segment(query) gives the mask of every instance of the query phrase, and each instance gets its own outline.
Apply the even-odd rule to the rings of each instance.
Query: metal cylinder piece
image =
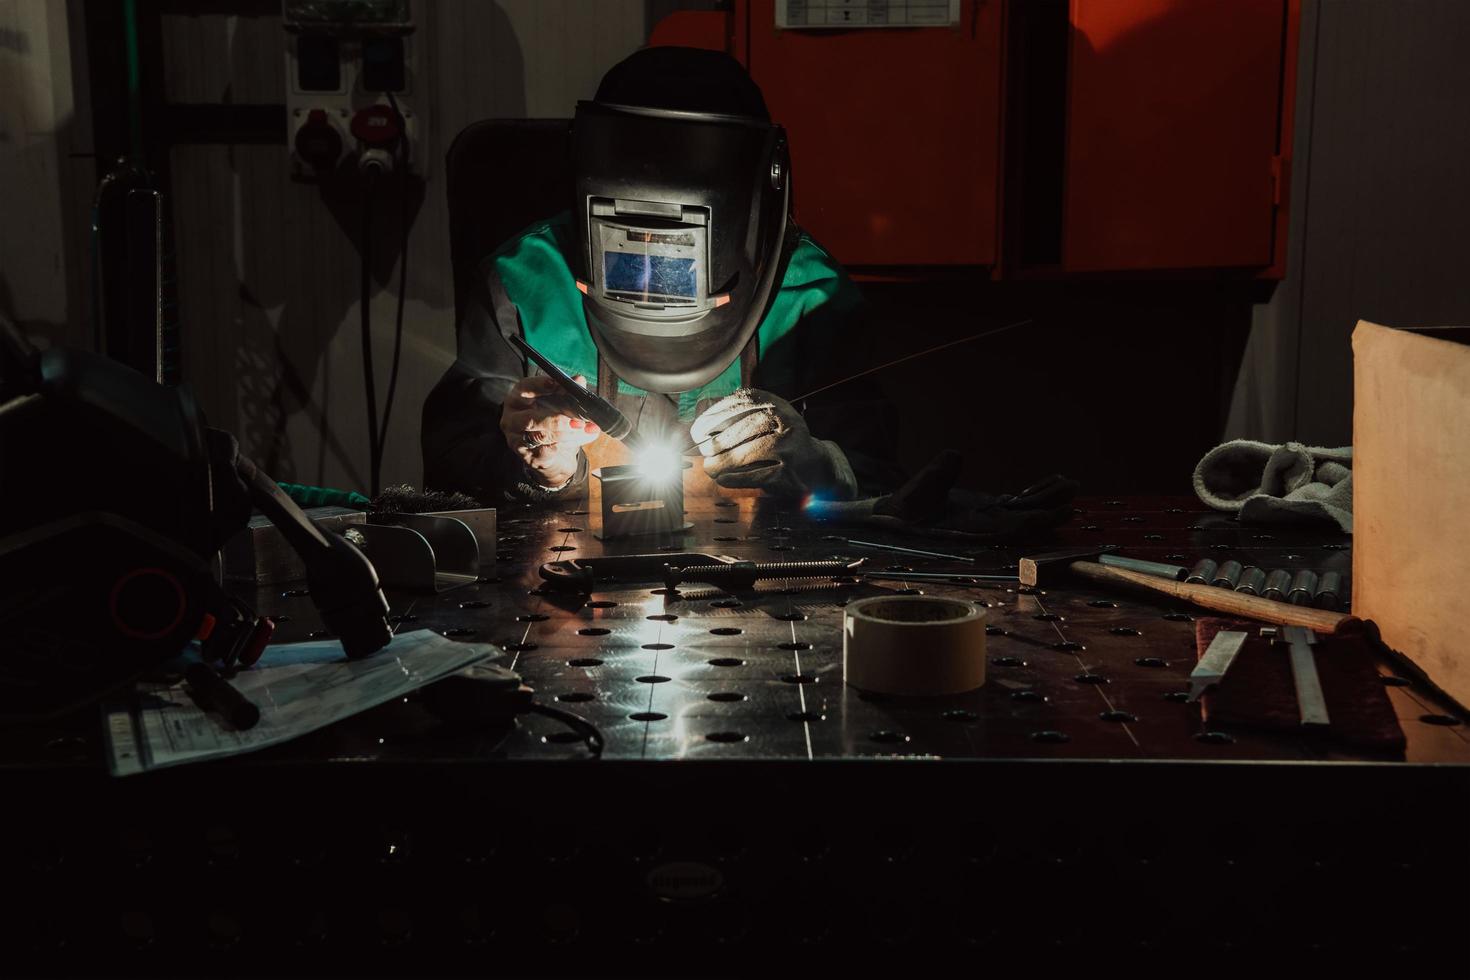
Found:
[[[1243,570],[1243,566],[1241,562],[1231,559],[1221,564],[1218,568],[1212,583],[1216,586],[1231,589],[1235,588]]]
[[[1296,605],[1311,605],[1318,586],[1318,577],[1315,571],[1308,569],[1304,569],[1297,572],[1292,581],[1287,597],[1289,602]]]
[[[1189,572],[1185,582],[1201,584],[1210,584],[1213,580],[1216,573],[1217,564],[1214,560],[1206,558],[1197,562]]]
[[[1292,585],[1292,576],[1289,571],[1281,569],[1271,571],[1266,579],[1262,595],[1267,598],[1278,601],[1284,600]]]
[[[1256,566],[1249,566],[1243,570],[1234,591],[1250,595],[1259,596],[1264,592],[1267,575],[1266,571]]]
[[[1320,608],[1331,610],[1336,610],[1340,607],[1341,575],[1338,571],[1328,571],[1321,574],[1314,598],[1314,605]]]

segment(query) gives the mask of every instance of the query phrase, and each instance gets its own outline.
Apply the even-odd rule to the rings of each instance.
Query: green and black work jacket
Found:
[[[838,264],[808,235],[800,233],[776,297],[745,351],[714,380],[696,390],[674,394],[650,394],[615,377],[599,356],[585,317],[583,301],[566,258],[573,247],[570,215],[564,212],[513,237],[482,263],[457,329],[457,358],[430,394],[423,409],[421,429],[425,488],[465,492],[484,502],[562,497],[586,483],[585,456],[571,485],[553,494],[534,484],[499,429],[501,406],[512,384],[528,374],[527,365],[506,338],[520,329],[526,341],[569,374],[579,374],[620,409],[642,434],[655,438],[686,435],[689,423],[711,403],[743,386],[759,387],[791,400],[839,379],[841,366],[867,360],[851,348],[864,309],[860,294]],[[896,439],[894,414],[864,382],[855,382],[797,404],[814,436],[834,441],[846,452],[864,494],[892,488],[902,477],[894,462]]]

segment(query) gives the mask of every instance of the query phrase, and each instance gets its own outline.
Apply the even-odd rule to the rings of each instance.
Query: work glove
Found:
[[[945,450],[894,493],[860,500],[809,505],[808,512],[814,518],[841,523],[867,525],[953,537],[981,538],[990,541],[1014,539],[1056,527],[1070,519],[1078,483],[1056,474],[1014,494],[991,494],[954,488],[963,467],[963,457],[953,450]]]
[[[785,399],[760,389],[742,388],[712,405],[695,420],[689,431],[705,459],[705,472],[724,488],[755,488],[770,496],[799,498],[815,495],[825,500],[848,500],[857,495],[857,482],[846,456],[835,443],[813,438],[802,416]]]
[[[540,487],[554,489],[569,485],[579,470],[579,455],[582,447],[596,439],[601,432],[597,424],[582,418],[554,380],[545,375],[522,378],[511,387],[502,405],[500,427],[507,444],[520,458],[529,477]],[[585,378],[579,375],[572,379],[585,387]]]
[[[1332,520],[1347,534],[1353,531],[1352,506],[1352,447],[1329,448],[1305,446],[1295,442],[1276,445],[1241,439],[1227,442],[1209,451],[1196,467],[1192,483],[1201,501],[1218,510],[1238,513],[1245,523],[1296,523]]]

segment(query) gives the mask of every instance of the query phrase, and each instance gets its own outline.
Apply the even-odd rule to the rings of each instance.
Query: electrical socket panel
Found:
[[[380,31],[353,24],[292,23],[288,9],[286,43],[288,141],[293,179],[310,182],[375,170],[382,174],[398,170],[400,161],[394,145],[400,136],[405,140],[408,170],[419,177],[426,176],[427,154],[421,153],[422,137],[416,72],[418,47],[411,23],[398,23]],[[402,134],[386,93],[391,90],[403,120]]]

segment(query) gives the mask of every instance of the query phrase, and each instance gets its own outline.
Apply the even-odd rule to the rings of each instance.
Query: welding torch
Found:
[[[631,450],[637,451],[642,443],[633,429],[633,425],[622,412],[606,399],[579,384],[547,358],[524,341],[520,336],[513,335],[508,338],[514,347],[538,367],[561,388],[580,416],[596,424],[610,437],[624,443]]]

